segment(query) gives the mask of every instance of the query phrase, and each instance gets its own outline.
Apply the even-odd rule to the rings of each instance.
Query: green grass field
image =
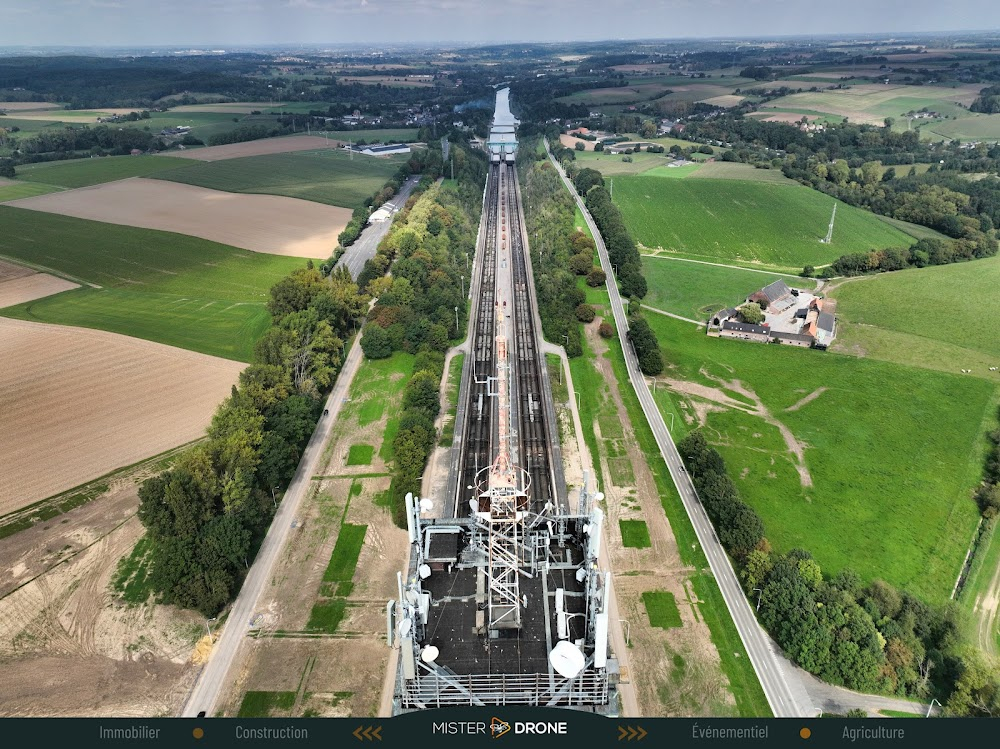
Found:
[[[846,351],[951,372],[972,368],[972,375],[998,381],[1000,374],[989,372],[989,366],[1000,366],[1000,341],[984,322],[1000,315],[1000,300],[994,290],[1000,279],[1000,258],[995,257],[971,262],[889,273],[846,282],[835,288],[832,295],[838,300],[837,312],[842,324],[842,340],[839,345]]]
[[[970,496],[982,472],[983,414],[997,386],[982,380],[830,353],[709,338],[686,323],[655,315],[646,316],[658,337],[672,377],[721,388],[711,377],[739,381],[756,393],[773,418],[780,420],[805,447],[805,463],[814,486],[804,487],[777,427],[759,417],[733,409],[707,414],[707,435],[725,456],[729,471],[746,500],[760,513],[773,546],[781,552],[798,547],[809,550],[828,574],[850,566],[866,579],[882,578],[936,604],[948,599],[978,519],[978,511]],[[786,410],[820,388],[828,389],[797,410]]]
[[[290,710],[294,705],[296,693],[291,691],[284,692],[249,691],[244,696],[237,717],[242,718],[263,718],[270,717],[273,711],[279,710],[284,711]]]
[[[645,256],[642,260],[649,291],[642,304],[700,321],[706,319],[708,315],[725,307],[731,307],[743,302],[749,294],[775,280],[782,279],[791,286],[808,289],[815,289],[815,283],[809,279],[715,266],[681,260]]]
[[[693,178],[718,179],[725,179],[791,185],[797,184],[783,175],[780,169],[769,169],[757,168],[749,164],[733,162],[715,161],[715,162],[703,164],[689,176]]]
[[[682,179],[693,175],[701,169],[705,165],[694,163],[677,166],[662,165],[646,171],[644,176],[650,176],[668,179]]]
[[[323,582],[350,582],[354,574],[363,545],[368,525],[359,525],[348,523],[343,523],[340,529],[336,544],[323,577]]]
[[[374,451],[374,447],[366,444],[356,444],[350,446],[346,465],[350,466],[361,465],[370,465]]]
[[[356,156],[352,159],[346,154],[334,149],[322,149],[314,151],[274,154],[191,164],[182,168],[158,173],[154,177],[228,192],[281,195],[350,208],[359,207],[395,173],[405,156],[381,158]]]
[[[646,522],[642,520],[629,520],[619,519],[619,525],[623,546],[634,548],[646,548],[651,547],[651,542]]]
[[[673,593],[666,591],[644,591],[642,597],[651,626],[666,629],[683,626]]]
[[[966,113],[958,119],[932,122],[921,128],[921,134],[933,133],[947,139],[959,139],[963,141],[976,140],[987,140],[991,141],[1000,140],[1000,115],[996,114],[989,115]]]
[[[0,205],[0,254],[57,271],[102,288],[85,287],[5,309],[4,316],[43,322],[98,328],[241,361],[248,361],[255,341],[269,325],[269,316],[264,306],[271,285],[303,263],[300,259],[250,252],[189,236],[166,232],[127,227],[8,207]]]
[[[635,174],[647,171],[654,168],[663,166],[671,161],[672,157],[667,154],[651,154],[644,151],[636,154],[630,154],[631,162],[623,161],[624,155],[613,155],[606,151],[597,152],[591,151],[575,152],[576,163],[582,168],[591,168],[599,171],[606,176],[613,176],[621,174]]]
[[[60,188],[50,185],[14,182],[10,183],[0,182],[0,203],[45,194],[59,190]]]
[[[131,177],[148,176],[167,170],[192,166],[191,160],[164,156],[141,155],[143,156],[123,156],[81,159],[20,166],[16,170],[16,178],[29,182],[68,188],[77,188]]]
[[[625,176],[616,179],[614,199],[636,241],[650,248],[661,247],[685,256],[757,263],[791,269],[799,269],[806,264],[818,266],[831,262],[842,254],[886,247],[907,247],[915,240],[881,221],[872,214],[842,203],[838,205],[837,218],[832,244],[823,244],[819,240],[826,234],[834,199],[804,186],[789,186],[731,180],[665,179],[643,176]]]

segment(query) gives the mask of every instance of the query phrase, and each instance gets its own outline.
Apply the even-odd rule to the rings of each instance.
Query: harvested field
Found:
[[[6,307],[31,301],[79,287],[77,284],[49,274],[32,272],[31,274],[5,281],[0,280],[0,309]]]
[[[586,150],[589,151],[593,151],[595,146],[596,141],[589,141],[571,136],[567,134],[560,134],[560,142],[564,147],[571,148],[575,148],[576,143],[583,143]]]
[[[337,244],[337,237],[351,218],[351,210],[296,199],[274,196],[235,194],[167,181],[133,178],[93,187],[45,195],[12,202],[16,207],[135,227],[177,232],[258,252],[280,255],[326,259]]]
[[[61,109],[61,105],[48,102],[14,102],[0,101],[0,111],[11,112],[17,112],[41,110]]]
[[[724,94],[701,100],[702,103],[728,108],[737,106],[742,102],[745,97],[739,95],[729,94]]]
[[[270,138],[203,148],[187,149],[183,151],[170,151],[169,156],[205,161],[213,161],[260,155],[317,149],[329,146],[333,147],[340,144],[340,142],[316,136],[290,136],[292,137]]]
[[[4,428],[0,433],[0,450],[5,470],[0,473],[0,516],[200,436],[218,403],[227,395],[242,368],[242,364],[99,331],[0,319],[0,413],[4,414]]]
[[[29,268],[0,260],[0,283],[6,282],[33,274],[35,271]]]
[[[208,113],[248,113],[252,111],[261,111],[277,109],[284,106],[285,102],[276,102],[272,105],[259,102],[219,102],[213,103],[182,105],[169,108],[171,113],[179,114],[187,112]]]

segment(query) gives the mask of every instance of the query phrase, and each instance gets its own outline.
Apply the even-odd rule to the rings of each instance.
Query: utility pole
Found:
[[[455,179],[454,174],[454,159],[452,155],[451,162],[451,179],[453,180]]]

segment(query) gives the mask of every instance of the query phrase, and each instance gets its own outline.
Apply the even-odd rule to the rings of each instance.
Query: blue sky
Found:
[[[351,43],[559,41],[619,38],[666,38],[712,36],[766,36],[803,34],[976,30],[1000,29],[1000,3],[987,0],[711,0],[507,0],[498,3],[480,0],[0,0],[0,45],[138,46],[143,45],[259,45],[275,43]]]

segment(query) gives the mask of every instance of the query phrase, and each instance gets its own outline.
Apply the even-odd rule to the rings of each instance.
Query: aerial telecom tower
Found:
[[[533,336],[523,267],[516,268],[523,245],[517,204],[508,205],[505,188],[514,175],[495,174],[500,195],[488,205],[497,231],[487,231],[482,272],[492,294],[482,293],[476,325],[488,319],[491,337],[482,338],[483,368],[475,369],[467,356],[467,373],[477,389],[467,399],[464,429],[489,422],[478,434],[488,435],[484,456],[452,495],[455,517],[432,517],[434,502],[406,495],[407,532],[411,550],[407,571],[397,574],[398,597],[387,602],[387,643],[400,652],[393,701],[393,714],[428,708],[467,705],[526,705],[564,707],[612,715],[617,711],[618,662],[609,651],[610,576],[599,568],[603,515],[588,492],[586,475],[576,512],[569,512],[564,499],[542,492],[545,473],[534,474],[524,433],[535,424],[539,384],[524,374],[525,336]]]

